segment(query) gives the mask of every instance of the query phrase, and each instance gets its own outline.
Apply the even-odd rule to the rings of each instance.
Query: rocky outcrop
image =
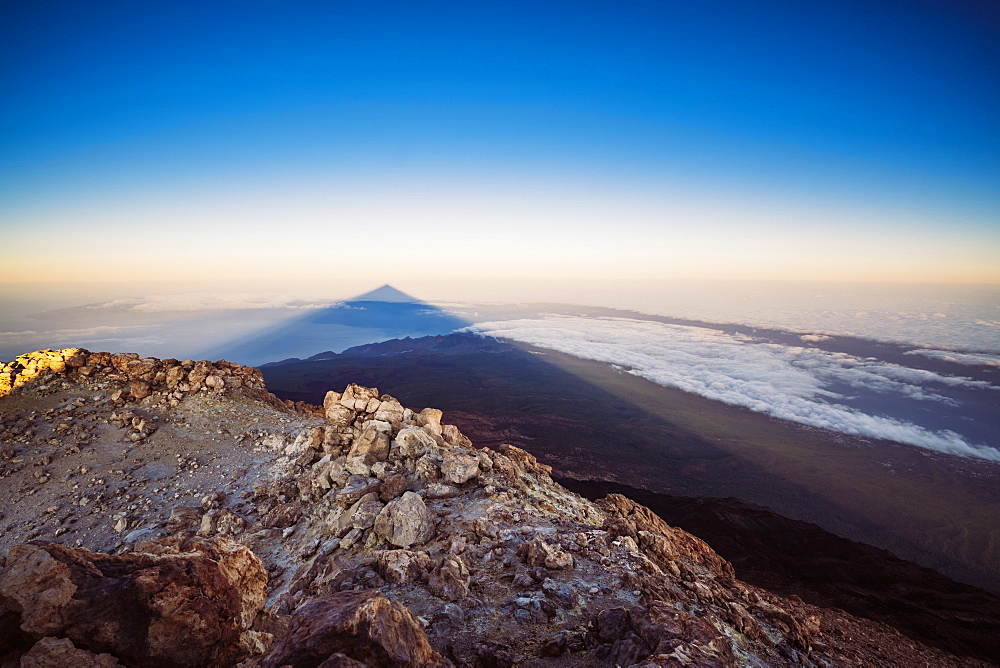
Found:
[[[56,655],[76,656],[80,651],[108,654],[130,666],[155,666],[233,665],[246,655],[254,633],[248,630],[264,603],[266,575],[261,562],[248,548],[226,539],[211,541],[169,540],[140,544],[135,552],[113,556],[47,543],[18,545],[9,551],[0,578],[0,637],[20,639],[21,647],[43,662]],[[95,657],[93,665],[116,665]]]
[[[263,662],[264,668],[278,668],[289,665],[304,668],[322,665],[352,665],[343,662],[348,659],[370,666],[417,667],[443,667],[453,665],[431,648],[418,620],[403,606],[388,600],[380,591],[363,590],[342,592],[313,600],[299,608],[292,616],[290,630],[273,648]]]
[[[138,401],[151,396],[157,396],[175,404],[189,394],[203,391],[234,396],[241,395],[278,405],[283,403],[265,390],[262,374],[259,370],[223,360],[217,362],[150,358],[141,358],[137,353],[120,353],[92,352],[82,348],[69,348],[58,350],[44,350],[18,356],[11,363],[0,363],[0,398],[29,382],[62,377],[77,382],[88,379],[103,380],[117,385],[116,398],[125,401]]]
[[[45,637],[36,642],[26,654],[20,658],[20,668],[111,668],[122,665],[114,657],[108,654],[95,654],[89,651],[77,648],[68,638]]]

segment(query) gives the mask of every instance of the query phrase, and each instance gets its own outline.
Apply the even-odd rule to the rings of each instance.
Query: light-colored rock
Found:
[[[378,398],[378,390],[375,388],[365,388],[352,383],[346,388],[339,401],[341,405],[351,410],[360,412],[366,410],[370,400]]]
[[[547,542],[540,536],[536,535],[531,542],[527,544],[526,564],[533,567],[540,566],[554,570],[574,568],[574,559],[570,554]]]
[[[406,426],[398,432],[392,444],[393,456],[412,459],[417,459],[430,452],[438,452],[438,445],[431,436],[421,428],[414,426]]]
[[[395,583],[404,583],[411,582],[427,575],[433,566],[433,560],[424,552],[419,552],[401,549],[381,550],[373,552],[377,572],[387,581]]]
[[[442,456],[441,472],[443,479],[456,485],[460,485],[476,477],[479,472],[480,457],[474,452],[464,452],[457,450],[445,450]]]
[[[338,403],[333,403],[326,407],[325,412],[326,420],[331,426],[338,427],[343,427],[349,425],[354,419],[356,414],[354,410],[343,405],[338,400]]]
[[[426,408],[416,415],[416,423],[430,433],[438,436],[442,436],[442,430],[441,421],[443,414],[441,410],[430,408]]]
[[[442,499],[453,498],[461,494],[461,489],[452,485],[435,482],[428,484],[425,491],[427,498],[432,499]]]
[[[422,498],[414,492],[405,492],[401,497],[389,502],[381,511],[377,517],[374,526],[375,532],[394,545],[401,547],[407,547],[424,544],[433,536],[434,528],[433,519]]]
[[[404,419],[404,409],[400,403],[395,399],[391,397],[385,396],[378,407],[373,414],[373,419],[388,422],[397,430],[400,428]]]
[[[355,440],[347,456],[352,457],[367,454],[372,455],[376,460],[385,461],[389,454],[392,437],[392,425],[388,422],[373,419],[364,423],[359,436]]]
[[[472,441],[463,435],[455,425],[442,425],[442,436],[446,442],[453,446],[467,448],[472,447]]]
[[[431,454],[426,454],[418,459],[415,465],[415,472],[418,478],[426,483],[430,483],[439,479],[440,475],[440,468],[439,466],[440,458]]]

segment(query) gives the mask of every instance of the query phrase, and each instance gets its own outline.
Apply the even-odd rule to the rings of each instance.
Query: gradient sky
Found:
[[[6,250],[0,281],[294,279],[326,282],[349,276],[360,287],[392,282],[404,288],[461,281],[572,280],[584,286],[608,281],[716,278],[973,282],[1000,283],[1000,4],[958,1],[574,2],[39,2],[0,2],[0,240]]]

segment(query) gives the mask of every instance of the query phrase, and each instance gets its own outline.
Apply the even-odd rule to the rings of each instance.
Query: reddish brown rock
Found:
[[[263,519],[263,523],[265,527],[274,528],[285,528],[294,525],[302,516],[302,510],[300,506],[292,501],[279,505],[274,508],[265,515]]]
[[[544,541],[541,537],[536,535],[532,541],[526,544],[526,561],[528,565],[534,567],[543,566],[549,569],[571,569],[575,565],[572,555]]]
[[[108,654],[95,654],[89,651],[77,648],[70,640],[65,638],[59,639],[51,637],[45,637],[38,641],[20,660],[19,668],[112,668],[121,665],[115,658]]]
[[[17,545],[10,550],[0,580],[0,637],[18,637],[32,644],[19,646],[22,652],[44,637],[65,638],[96,653],[109,653],[126,665],[155,666],[233,665],[245,655],[243,635],[263,605],[266,575],[261,562],[246,547],[227,539],[216,541],[185,541],[175,539],[137,545],[141,551],[114,556],[47,543]]]
[[[607,515],[604,528],[613,536],[629,536],[664,569],[668,569],[670,562],[679,560],[703,566],[717,576],[728,580],[735,577],[733,567],[702,540],[682,530],[670,526],[648,508],[618,494],[611,494],[596,503]]]
[[[288,665],[304,668],[322,665],[333,666],[351,666],[338,657],[333,664],[333,655],[339,654],[372,667],[415,667],[452,666],[450,662],[432,649],[417,619],[403,606],[388,600],[381,592],[370,590],[341,592],[311,601],[295,612],[289,633],[276,644],[263,662],[264,668],[277,668]]]
[[[143,399],[151,394],[151,386],[149,382],[138,379],[130,380],[129,389],[130,396],[134,399]]]

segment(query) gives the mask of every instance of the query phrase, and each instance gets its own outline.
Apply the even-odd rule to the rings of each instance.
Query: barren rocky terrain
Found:
[[[645,507],[617,494],[592,503],[551,481],[551,469],[517,446],[478,448],[433,408],[414,411],[375,389],[353,385],[326,394],[322,407],[280,401],[265,390],[259,371],[225,362],[162,360],[71,349],[27,354],[0,368],[0,489],[7,500],[0,522],[0,660],[2,666],[524,666],[989,665],[922,645],[887,626],[771,593],[736,579],[732,566],[698,538],[667,524]]]

